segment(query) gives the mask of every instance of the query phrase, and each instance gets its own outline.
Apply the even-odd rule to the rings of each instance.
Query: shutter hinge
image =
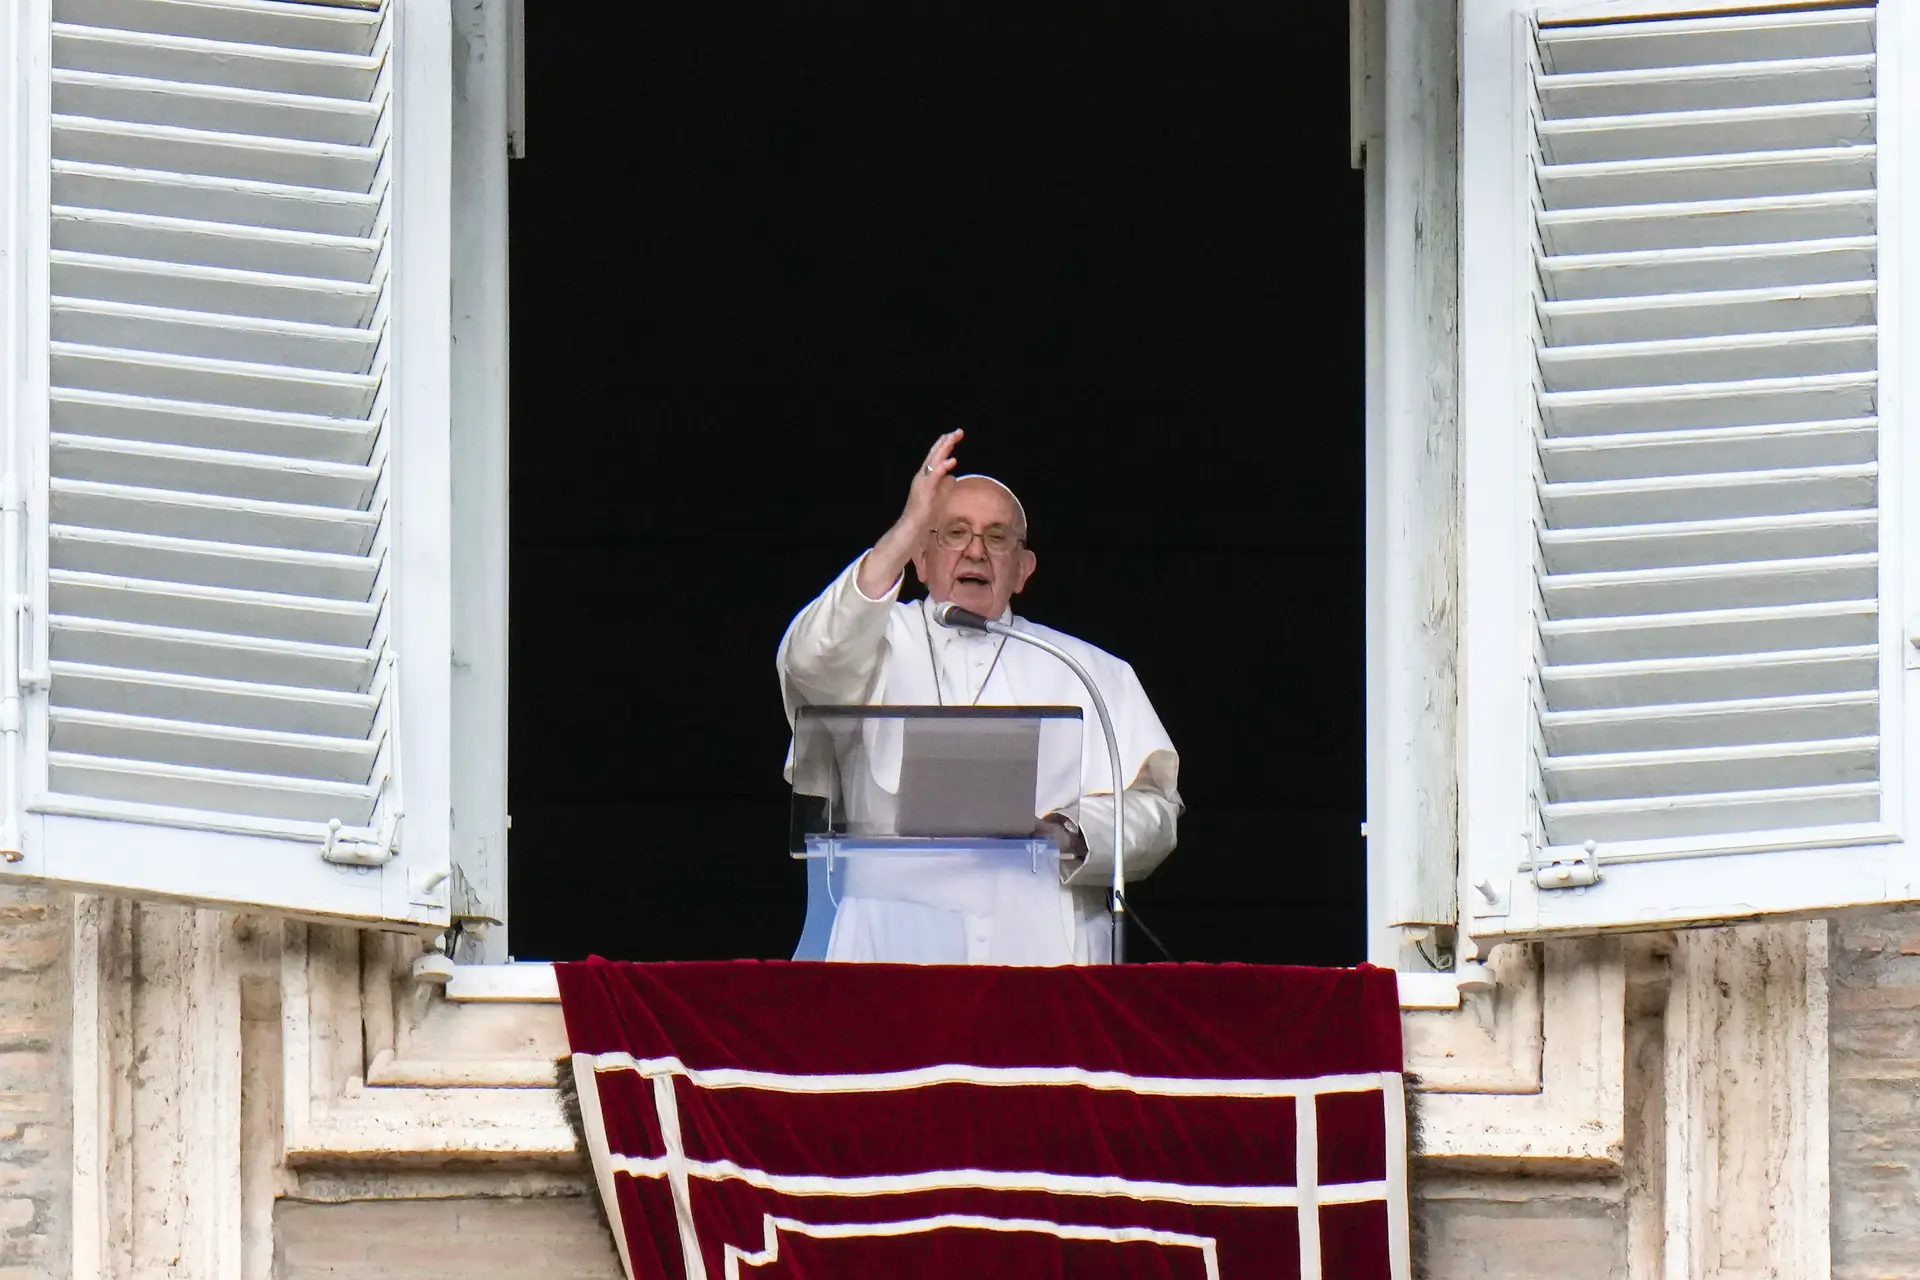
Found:
[[[1549,862],[1536,862],[1533,873],[1536,886],[1543,890],[1584,888],[1598,883],[1601,878],[1597,856],[1597,843],[1589,839],[1576,856],[1556,858]]]
[[[45,662],[38,666],[30,665],[28,658],[30,651],[29,642],[35,629],[31,625],[32,599],[23,594],[15,597],[12,603],[16,645],[16,663],[15,682],[21,690],[30,692],[51,689],[51,670]]]

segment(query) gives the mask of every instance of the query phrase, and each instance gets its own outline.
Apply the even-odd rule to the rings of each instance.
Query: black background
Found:
[[[527,5],[529,157],[511,164],[513,359],[511,943],[519,959],[780,957],[791,952],[804,910],[804,872],[785,856],[784,723],[772,657],[790,616],[888,526],[932,437],[962,425],[961,468],[1000,475],[1024,496],[1040,568],[1016,608],[1132,661],[1182,754],[1181,850],[1134,897],[1179,959],[1352,964],[1363,957],[1362,186],[1347,161],[1345,5],[1163,1],[1126,5],[647,0],[631,5]]]

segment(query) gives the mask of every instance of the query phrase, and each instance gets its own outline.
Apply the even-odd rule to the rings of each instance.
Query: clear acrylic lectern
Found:
[[[836,959],[938,963],[1066,963],[1072,958],[1072,921],[1062,904],[1059,856],[1051,836],[1036,837],[1040,819],[1080,799],[1083,711],[1073,706],[1002,707],[808,706],[796,716],[792,762],[793,802],[790,853],[808,866],[808,911],[795,959]]]

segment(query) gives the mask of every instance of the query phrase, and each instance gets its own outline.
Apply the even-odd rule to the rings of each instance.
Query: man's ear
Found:
[[[929,578],[926,568],[927,549],[924,540],[919,550],[915,553],[910,562],[917,582],[924,587],[929,584]]]
[[[1037,557],[1031,550],[1023,547],[1016,559],[1011,595],[1020,593],[1037,567]]]

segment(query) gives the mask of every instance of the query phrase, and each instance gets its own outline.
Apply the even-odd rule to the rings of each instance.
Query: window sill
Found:
[[[520,962],[509,964],[459,965],[445,987],[445,999],[454,1003],[489,1002],[556,1003],[559,998],[553,964],[544,962]],[[1399,1005],[1404,1010],[1452,1010],[1461,1007],[1458,979],[1453,973],[1402,973],[1398,975]]]

